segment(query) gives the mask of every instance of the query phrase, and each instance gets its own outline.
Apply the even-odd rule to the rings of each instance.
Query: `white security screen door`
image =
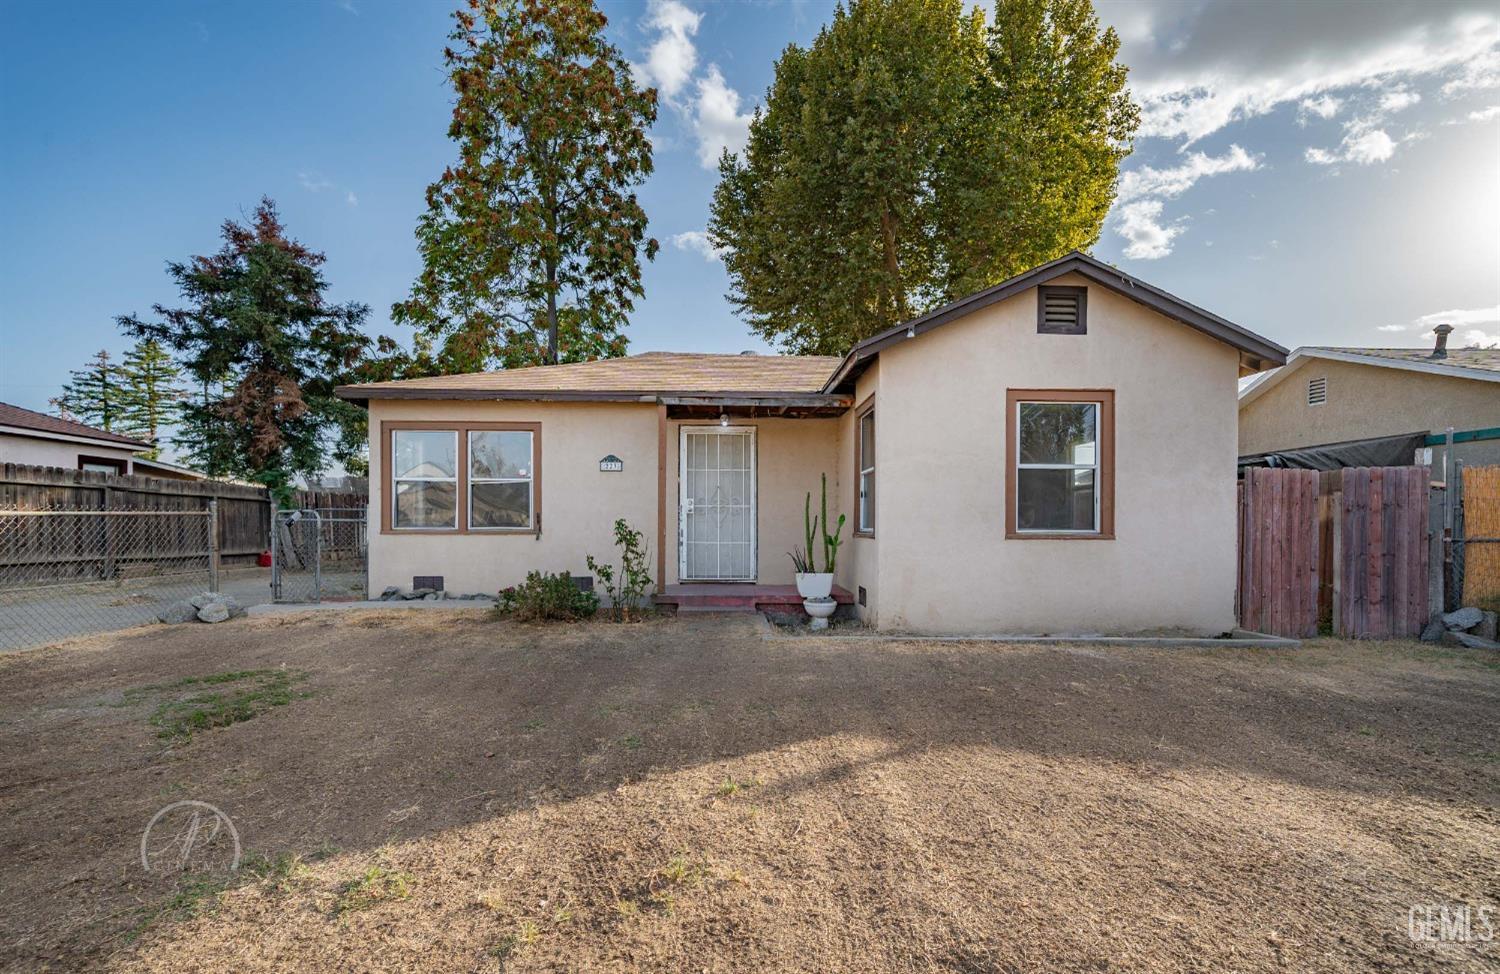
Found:
[[[682,426],[680,448],[680,553],[679,576],[682,580],[753,580],[756,575],[756,458],[754,428],[711,426]]]

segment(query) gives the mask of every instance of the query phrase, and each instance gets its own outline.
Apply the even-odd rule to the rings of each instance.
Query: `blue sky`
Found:
[[[370,330],[408,337],[389,322],[389,305],[404,296],[419,266],[412,233],[426,187],[455,155],[445,136],[450,99],[439,61],[451,11],[448,3],[315,0],[255,3],[160,2],[51,4],[10,0],[0,13],[0,399],[42,410],[68,374],[97,349],[124,350],[112,316],[176,302],[163,262],[215,249],[220,221],[248,212],[263,193],[275,198],[293,234],[326,254],[334,298],[371,304]],[[1102,0],[1101,18],[1119,30],[1146,121],[1095,255],[1284,344],[1422,345],[1437,320],[1453,321],[1462,341],[1500,342],[1500,11],[1491,3],[1239,3]],[[665,99],[655,131],[656,173],[640,194],[663,252],[645,273],[646,295],[628,328],[632,350],[764,351],[726,304],[727,278],[701,236],[716,175],[707,164],[721,144],[736,148],[786,43],[808,43],[833,10],[829,2],[604,2],[613,39]]]

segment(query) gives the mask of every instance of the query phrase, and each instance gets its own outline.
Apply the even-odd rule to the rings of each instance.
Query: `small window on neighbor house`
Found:
[[[1327,382],[1326,377],[1317,377],[1308,380],[1307,391],[1307,405],[1312,406],[1322,405],[1327,401]]]
[[[1083,287],[1061,286],[1038,286],[1038,295],[1037,334],[1082,335],[1087,332],[1087,289]]]
[[[868,535],[874,533],[876,472],[875,467],[875,414],[873,406],[858,417],[857,451],[856,462],[858,470],[858,501],[856,533]]]
[[[392,432],[392,527],[399,529],[457,528],[457,474],[458,432],[454,430],[398,430]]]

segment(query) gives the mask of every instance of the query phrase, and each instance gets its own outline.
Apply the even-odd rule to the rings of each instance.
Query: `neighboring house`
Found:
[[[1451,427],[1455,430],[1454,459],[1469,464],[1500,464],[1500,349],[1448,349],[1449,325],[1439,325],[1432,348],[1357,348],[1307,347],[1295,349],[1284,367],[1253,379],[1240,393],[1239,453],[1245,456],[1331,445],[1335,448],[1316,452],[1315,459],[1349,457],[1349,465],[1365,465],[1369,461],[1407,463],[1430,458],[1437,476],[1441,476],[1444,449],[1430,442]],[[1364,442],[1380,438],[1394,438],[1384,452],[1400,454],[1381,459],[1381,445]]]
[[[125,475],[137,472],[153,476],[166,476],[159,472],[133,469],[140,463],[134,456],[135,452],[152,449],[151,443],[4,403],[0,403],[0,462],[112,473]]]
[[[669,593],[685,582],[792,583],[790,549],[803,544],[803,498],[828,474],[830,515],[847,514],[835,581],[858,598],[860,615],[881,628],[937,632],[1222,632],[1234,626],[1236,385],[1239,377],[1284,363],[1286,349],[1077,252],[857,344],[844,358],[650,353],[604,361],[346,386],[338,394],[368,407],[370,424],[369,587],[413,587],[415,576],[442,576],[451,591],[492,591],[521,580],[529,568],[585,574],[585,554],[616,560],[610,525],[619,517],[644,532],[655,553],[656,579]]]

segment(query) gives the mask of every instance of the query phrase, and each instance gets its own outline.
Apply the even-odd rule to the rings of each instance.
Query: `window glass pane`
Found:
[[[860,475],[859,530],[864,531],[873,531],[874,502],[875,498],[875,476],[873,471]]]
[[[872,411],[860,418],[860,465],[863,470],[875,466],[874,423],[874,412]]]
[[[532,433],[525,431],[470,431],[469,436],[469,459],[471,476],[479,479],[528,478],[532,476]]]
[[[1019,407],[1020,442],[1019,461],[1023,464],[1094,464],[1096,456],[1096,405],[1091,403],[1021,403]]]
[[[431,527],[456,527],[456,487],[455,483],[412,481],[395,483],[394,526],[398,528]]]
[[[456,474],[457,433],[453,431],[433,430],[395,430],[393,436],[394,449],[393,474],[395,479],[415,478],[454,478]]]
[[[470,525],[475,528],[528,528],[531,523],[531,485],[528,481],[507,483],[479,483],[471,485],[470,506]]]
[[[1048,531],[1095,531],[1094,510],[1094,470],[1040,469],[1023,469],[1017,470],[1017,526],[1019,530]]]

